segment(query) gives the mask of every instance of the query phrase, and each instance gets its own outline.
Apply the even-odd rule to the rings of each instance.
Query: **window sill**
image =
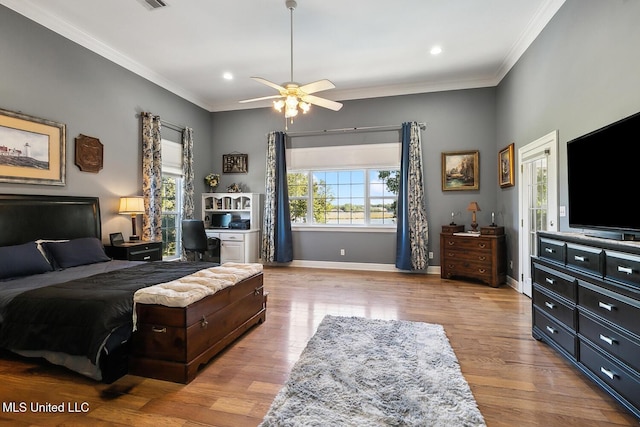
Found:
[[[326,232],[356,232],[379,233],[396,233],[397,229],[396,225],[388,226],[355,226],[349,225],[345,226],[319,225],[298,225],[292,224],[291,228],[293,232],[299,231]]]

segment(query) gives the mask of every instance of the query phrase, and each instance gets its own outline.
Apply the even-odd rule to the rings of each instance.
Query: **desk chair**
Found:
[[[196,260],[202,261],[207,250],[207,236],[205,230],[203,221],[199,220],[182,220],[182,245],[185,252],[193,252],[197,255]]]

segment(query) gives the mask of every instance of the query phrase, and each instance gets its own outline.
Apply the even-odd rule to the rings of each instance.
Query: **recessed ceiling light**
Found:
[[[223,78],[226,80],[233,80],[233,74],[229,72],[225,72],[223,75]]]
[[[433,55],[437,55],[441,53],[442,52],[442,48],[439,46],[435,46],[431,48],[430,53]]]

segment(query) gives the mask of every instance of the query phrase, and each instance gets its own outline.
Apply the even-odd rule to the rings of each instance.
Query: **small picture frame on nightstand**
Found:
[[[121,232],[117,232],[115,233],[110,233],[109,238],[110,236],[110,243],[112,246],[116,246],[124,244],[124,240],[123,236]]]

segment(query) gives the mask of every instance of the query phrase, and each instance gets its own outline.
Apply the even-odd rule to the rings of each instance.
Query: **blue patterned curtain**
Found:
[[[293,260],[293,253],[289,203],[286,166],[285,151],[285,137],[283,132],[270,132],[268,136],[265,189],[266,188],[262,244],[262,262],[267,263],[285,263]]]
[[[182,159],[183,163],[182,167],[183,177],[183,219],[194,219],[194,185],[193,156],[193,129],[186,127],[182,133],[182,150],[183,148]]]
[[[402,124],[402,146],[400,178],[398,200],[398,214],[396,258],[396,267],[403,270],[425,270],[428,266],[428,227],[424,202],[424,195],[420,128],[416,122]]]
[[[143,183],[143,194],[146,212],[143,216],[143,240],[152,241],[150,240],[162,241],[161,222],[161,198],[162,176],[161,137],[161,124],[160,117],[149,113],[142,113],[142,161]]]

